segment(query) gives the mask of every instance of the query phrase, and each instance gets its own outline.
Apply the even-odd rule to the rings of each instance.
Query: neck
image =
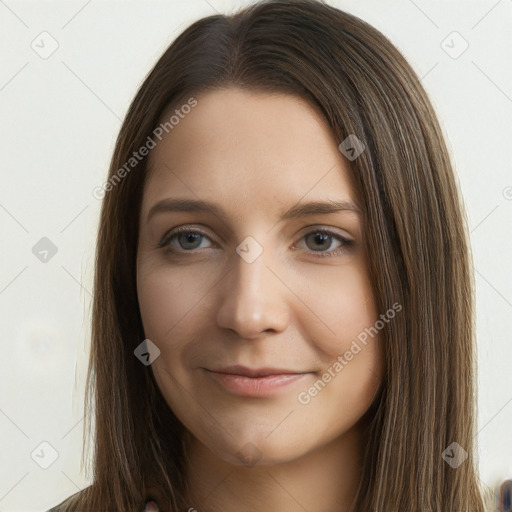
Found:
[[[351,512],[360,477],[362,464],[361,453],[361,429],[354,426],[351,430],[329,443],[299,458],[277,464],[246,466],[229,464],[218,458],[203,444],[194,437],[189,440],[186,472],[188,485],[187,499],[190,509],[200,512],[240,512],[246,510],[253,512],[266,512],[273,510],[292,512]]]

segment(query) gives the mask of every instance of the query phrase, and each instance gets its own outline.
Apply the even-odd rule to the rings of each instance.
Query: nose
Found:
[[[289,312],[285,297],[287,289],[283,283],[276,275],[276,271],[268,268],[266,264],[265,251],[254,261],[249,263],[237,254],[233,256],[234,265],[224,278],[219,284],[221,288],[221,302],[217,315],[217,322],[220,327],[232,330],[240,337],[246,339],[256,339],[264,333],[276,333],[284,331],[289,323]]]

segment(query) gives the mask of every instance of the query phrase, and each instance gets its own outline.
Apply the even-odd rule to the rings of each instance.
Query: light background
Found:
[[[0,140],[1,147],[0,224],[1,228],[0,273],[1,348],[0,369],[0,511],[44,511],[91,482],[80,470],[84,382],[87,361],[95,237],[101,202],[93,197],[92,190],[104,182],[117,131],[139,84],[166,47],[189,23],[217,11],[226,13],[252,2],[235,0],[137,1],[26,1],[0,0]],[[480,479],[493,490],[504,477],[512,478],[512,404],[510,322],[512,315],[511,241],[512,207],[512,68],[509,57],[512,49],[512,0],[474,1],[334,1],[328,2],[355,14],[377,27],[404,53],[421,78],[437,110],[451,148],[467,208],[476,268],[479,383],[478,438]],[[31,252],[35,244],[47,236],[58,250],[45,264]],[[59,456],[47,470],[38,465],[51,462],[52,449],[41,443],[48,442]],[[51,49],[52,38],[59,44],[55,52],[46,59],[37,54]],[[470,47],[459,56],[466,40]]]

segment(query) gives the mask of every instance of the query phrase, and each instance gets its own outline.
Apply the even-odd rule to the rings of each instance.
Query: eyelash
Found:
[[[347,252],[354,245],[354,241],[343,237],[337,233],[325,228],[319,228],[308,232],[300,239],[302,240],[307,236],[313,234],[322,234],[330,236],[336,239],[343,244],[335,250],[327,251],[317,251],[307,250],[315,256],[321,258],[338,256]],[[196,229],[192,229],[185,226],[176,228],[164,236],[157,246],[158,249],[163,249],[167,252],[176,253],[176,254],[180,253],[195,252],[195,249],[187,250],[182,250],[171,248],[169,244],[173,238],[180,234],[187,233],[192,233],[200,235],[204,237],[209,238],[206,234]]]

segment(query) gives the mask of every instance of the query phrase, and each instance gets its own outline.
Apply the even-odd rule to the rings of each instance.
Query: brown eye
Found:
[[[323,230],[318,230],[312,231],[303,237],[306,247],[309,252],[317,253],[316,256],[324,257],[327,256],[334,256],[339,255],[345,252],[353,245],[354,241],[343,237],[337,233],[327,230],[321,229]]]
[[[318,232],[314,233],[307,234],[305,238],[308,248],[315,251],[320,250],[326,250],[330,248],[333,240],[333,236],[324,232]]]

